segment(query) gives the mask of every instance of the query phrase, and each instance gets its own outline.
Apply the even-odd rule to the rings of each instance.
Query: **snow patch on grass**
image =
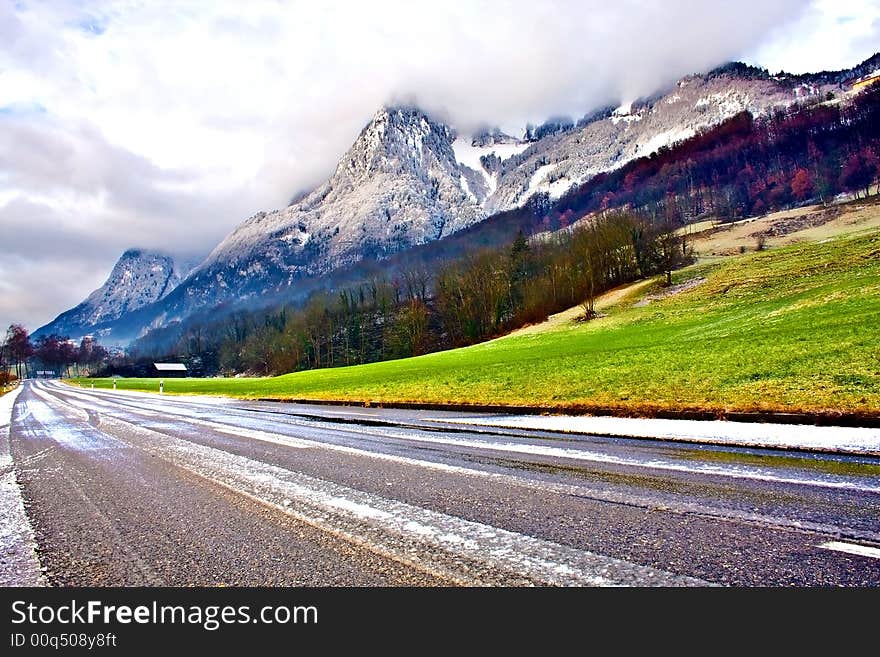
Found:
[[[827,451],[864,455],[880,454],[880,429],[856,427],[822,426],[714,421],[578,416],[507,416],[494,418],[488,417],[444,421],[490,426],[595,435],[645,438],[754,447]]]

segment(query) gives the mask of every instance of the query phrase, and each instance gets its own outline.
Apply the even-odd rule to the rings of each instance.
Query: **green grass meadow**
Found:
[[[539,406],[573,410],[603,407],[639,415],[663,409],[725,411],[852,412],[880,415],[880,236],[877,232],[769,250],[691,267],[676,273],[677,283],[699,276],[707,280],[691,290],[637,308],[635,295],[625,298],[600,318],[587,323],[572,322],[543,331],[504,337],[480,345],[408,359],[351,367],[300,372],[272,378],[207,379],[166,379],[165,392],[299,399],[360,401],[373,403],[416,402]],[[158,390],[158,379],[119,379],[119,389]],[[82,379],[79,385],[111,388],[111,379]]]

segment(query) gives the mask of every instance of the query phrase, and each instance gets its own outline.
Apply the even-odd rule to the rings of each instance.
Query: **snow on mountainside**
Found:
[[[646,101],[626,103],[607,116],[577,126],[539,140],[515,156],[503,160],[494,176],[497,184],[482,204],[489,215],[519,206],[535,193],[545,193],[557,199],[572,187],[601,172],[621,167],[628,162],[690,137],[700,130],[716,125],[746,109],[756,115],[822,94],[838,87],[819,83],[794,86],[778,79],[757,76],[747,77],[730,72],[714,75],[685,77],[667,94]]]
[[[482,204],[496,191],[500,166],[502,162],[520,153],[530,146],[530,143],[505,135],[494,134],[487,137],[483,135],[469,139],[461,137],[456,138],[452,145],[457,160],[463,168],[463,186],[475,201]]]
[[[54,333],[70,336],[75,339],[91,332],[92,327],[118,319],[127,313],[137,310],[162,299],[175,288],[188,273],[188,269],[180,267],[170,256],[157,252],[138,249],[129,249],[122,254],[105,283],[93,292],[79,305],[60,315],[51,322],[34,332],[35,337]]]
[[[231,233],[211,254],[199,271],[226,269],[217,273],[219,284],[232,284],[230,277],[248,276],[269,266],[291,274],[315,274],[371,256],[381,257],[410,246],[441,238],[485,218],[484,212],[462,185],[462,170],[452,149],[453,135],[451,129],[430,119],[418,109],[397,107],[380,109],[343,157],[329,180],[297,202],[281,210],[256,214]]]

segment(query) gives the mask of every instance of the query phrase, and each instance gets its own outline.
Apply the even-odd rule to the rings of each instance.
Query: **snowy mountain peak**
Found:
[[[447,126],[434,121],[418,108],[409,106],[387,107],[380,109],[364,129],[337,167],[334,178],[344,177],[350,180],[369,176],[379,171],[398,172],[402,170],[425,169],[440,166],[450,172],[455,168],[455,160],[449,145],[453,138],[452,130]]]
[[[235,290],[240,295],[288,286],[297,278],[317,275],[368,258],[382,258],[406,248],[441,238],[486,218],[477,198],[467,187],[464,168],[458,163],[453,147],[454,132],[416,107],[393,106],[380,108],[341,159],[329,180],[282,210],[258,213],[239,226],[220,244],[187,283],[182,303],[211,303]]]
[[[78,306],[60,315],[50,323],[36,331],[35,335],[55,333],[76,338],[91,332],[95,326],[116,320],[124,315],[162,299],[178,285],[188,272],[177,264],[171,256],[159,252],[136,248],[132,248],[125,251],[116,263],[104,284],[93,292]]]
[[[139,309],[164,297],[177,286],[188,272],[182,271],[171,256],[155,251],[133,248],[125,251],[115,265],[109,277],[102,287],[94,291],[85,301],[91,308],[90,322],[97,323],[117,318],[124,313]]]

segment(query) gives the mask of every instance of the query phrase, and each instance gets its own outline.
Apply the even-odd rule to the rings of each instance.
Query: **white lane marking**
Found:
[[[36,554],[36,543],[32,527],[26,514],[10,450],[10,436],[13,407],[24,386],[20,385],[0,398],[0,469],[0,554],[4,555],[0,561],[0,586],[43,586],[45,583]]]
[[[207,427],[219,432],[230,435],[254,439],[265,442],[277,442],[276,438],[277,434],[270,433],[258,430],[246,428],[241,428],[230,425],[224,424],[192,418],[187,418],[185,422]],[[317,447],[320,443],[290,437],[286,437],[285,446],[302,449]]]
[[[422,418],[426,421],[475,426],[557,431],[572,433],[627,437],[644,437],[672,440],[727,442],[737,446],[772,448],[812,448],[839,449],[856,453],[868,454],[880,451],[880,429],[857,427],[820,427],[809,425],[777,425],[770,423],[741,423],[722,421],[706,421],[578,416],[509,416],[500,418],[476,416],[471,418]],[[177,396],[172,403],[186,403],[197,402],[215,406],[240,402],[243,400],[206,396]],[[146,400],[157,401],[157,394],[115,390],[114,395],[121,393]],[[358,416],[380,416],[376,414],[352,412],[332,411],[336,414]],[[66,388],[71,386],[52,382],[45,385]],[[110,394],[107,390],[101,389],[101,393]]]
[[[312,439],[247,429],[247,434],[239,432],[229,425],[188,418],[183,421],[201,424],[230,435],[239,435],[263,442],[300,449],[320,449],[360,457],[457,475],[489,479],[504,485],[521,487],[537,491],[564,495],[587,496],[594,500],[638,506],[652,510],[658,506],[658,499],[639,496],[633,493],[622,494],[588,487],[582,484],[574,485],[524,479],[513,475],[491,472],[471,467],[455,465],[374,451]],[[880,534],[837,526],[785,518],[673,500],[665,500],[662,505],[671,512],[703,515],[709,517],[763,524],[776,527],[836,535],[845,532],[854,537],[880,541]],[[295,425],[314,430],[318,430],[312,422],[302,422]],[[357,431],[336,428],[337,430],[358,435]]]
[[[126,397],[144,400],[160,400],[165,403],[199,403],[214,406],[226,406],[248,400],[219,396],[187,394],[159,396],[158,391],[153,392],[143,392],[130,390],[102,388],[91,389],[77,386],[60,381],[55,380],[43,382],[47,387],[61,391],[67,391],[75,389],[112,399],[122,397]]]
[[[554,585],[603,586],[626,585],[708,585],[702,581],[596,554],[492,526],[459,518],[357,490],[234,454],[168,436],[109,417],[105,422],[141,448],[206,478],[279,509],[296,518],[393,558],[431,570],[439,569],[455,580],[467,583],[481,583],[479,573],[470,572],[466,564],[457,564],[460,559],[490,567],[494,574],[513,573],[533,582]],[[437,553],[453,557],[439,564]]]
[[[189,419],[193,417],[195,413],[217,413],[217,409],[213,408],[200,410],[187,407],[185,403],[177,403],[169,404],[160,398],[156,404],[151,403],[156,396],[149,396],[145,399],[138,398],[134,399],[118,399],[98,395],[90,391],[83,391],[83,393],[72,392],[68,387],[62,389],[52,388],[57,392],[65,396],[87,402],[97,407],[106,408],[113,410],[124,410],[151,417],[180,417]]]
[[[115,450],[125,447],[123,443],[101,432],[89,424],[85,430],[75,423],[71,421],[69,413],[65,415],[63,411],[69,409],[87,421],[89,417],[85,410],[40,390],[34,390],[35,395],[40,398],[43,402],[31,400],[26,402],[26,408],[29,414],[34,420],[42,425],[48,438],[69,449],[84,452],[91,452],[107,450]],[[58,406],[62,407],[60,413]]]
[[[136,414],[151,417],[163,417],[172,416],[185,418],[185,422],[210,428],[221,433],[263,441],[272,442],[275,435],[263,431],[203,420],[179,413],[161,413],[137,407],[133,410]],[[91,395],[65,391],[61,393],[67,397],[80,400],[101,408],[118,409],[125,405],[99,401],[95,400]],[[310,442],[308,444],[291,438],[285,445],[296,448],[311,448],[317,445]],[[47,395],[45,398],[54,402],[65,404],[82,412],[81,409],[61,399]]]
[[[46,392],[59,394],[64,398],[74,398],[79,400],[86,401],[95,406],[112,408],[119,405],[109,401],[103,400],[96,395],[84,393],[73,392],[72,390],[53,388],[45,388]]]
[[[838,541],[830,541],[819,545],[820,548],[861,556],[880,559],[880,548],[871,547],[862,545],[849,543]]]
[[[87,421],[89,418],[88,413],[84,410],[78,407],[68,403],[44,391],[44,389],[40,387],[34,387],[32,392],[50,407],[60,404],[68,407],[80,417]]]
[[[66,389],[60,389],[53,387],[48,390],[56,392],[64,396],[86,402],[92,407],[98,410],[107,409],[111,410],[126,409],[130,408],[139,414],[150,417],[166,417],[170,414],[149,410],[143,407],[135,407],[113,401],[101,400],[89,394],[79,394]],[[67,400],[50,394],[43,393],[41,396],[44,400],[49,401],[67,406],[81,414],[84,412],[83,409]],[[88,414],[85,412],[85,419],[88,419]]]

